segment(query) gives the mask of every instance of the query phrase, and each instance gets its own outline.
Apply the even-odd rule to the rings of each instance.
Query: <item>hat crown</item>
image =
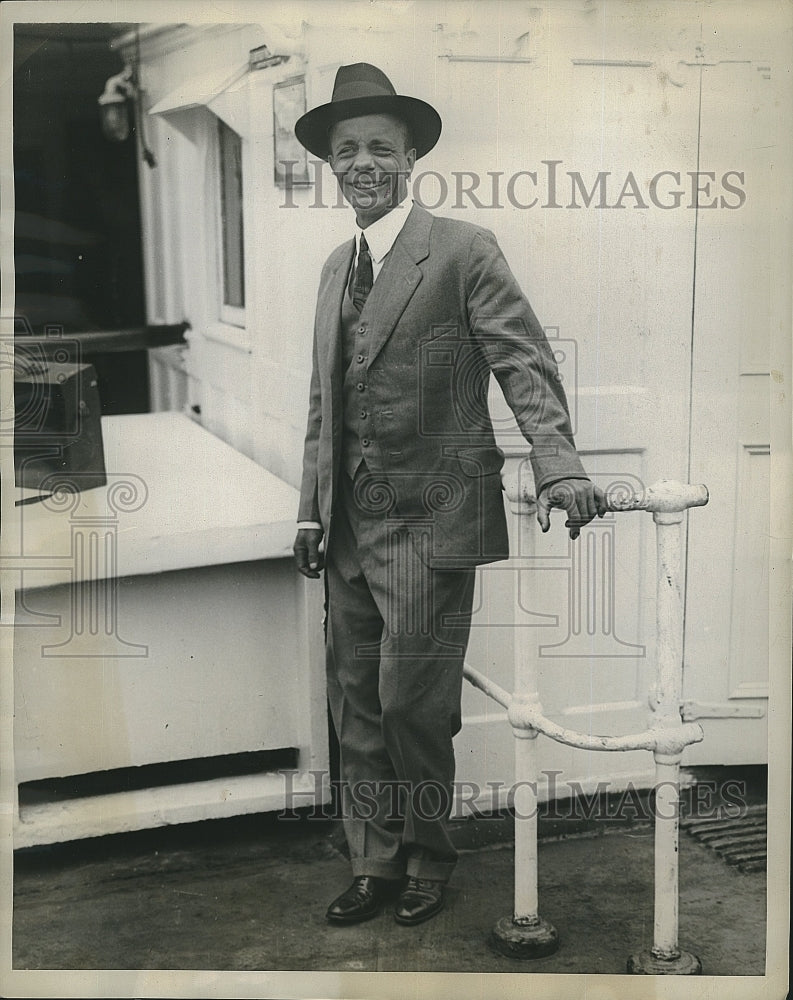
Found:
[[[430,105],[419,99],[397,94],[390,80],[379,68],[367,63],[355,63],[338,67],[331,100],[304,113],[295,124],[295,137],[311,153],[326,160],[330,157],[328,135],[332,125],[344,120],[370,115],[393,115],[409,125],[417,159],[433,149],[441,133],[442,123],[437,111]]]
[[[338,70],[335,79],[331,103],[342,101],[377,97],[396,96],[395,89],[386,75],[376,67],[365,62],[341,66]]]

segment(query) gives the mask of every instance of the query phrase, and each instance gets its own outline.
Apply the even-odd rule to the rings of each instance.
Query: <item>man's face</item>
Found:
[[[415,149],[405,149],[409,143],[407,128],[397,119],[389,115],[372,114],[350,119],[335,124],[331,129],[329,137],[330,153],[329,162],[341,188],[344,197],[355,210],[358,223],[364,228],[379,219],[404,199],[407,191],[407,181],[415,163]]]

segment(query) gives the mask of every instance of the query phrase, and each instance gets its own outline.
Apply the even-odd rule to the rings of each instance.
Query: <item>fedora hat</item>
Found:
[[[371,114],[390,114],[407,123],[410,128],[417,158],[422,157],[432,149],[440,136],[442,125],[440,117],[434,108],[422,100],[397,94],[388,77],[376,67],[366,62],[340,66],[336,75],[331,101],[307,112],[295,124],[295,134],[300,143],[313,154],[325,160],[329,158],[328,132],[331,126],[340,121]]]

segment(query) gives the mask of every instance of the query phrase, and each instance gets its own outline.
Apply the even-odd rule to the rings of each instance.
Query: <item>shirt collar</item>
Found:
[[[360,249],[360,238],[362,231],[365,235],[366,239],[373,262],[378,265],[389,252],[406,222],[411,208],[405,200],[368,227],[363,231],[358,229],[356,233],[356,254]]]

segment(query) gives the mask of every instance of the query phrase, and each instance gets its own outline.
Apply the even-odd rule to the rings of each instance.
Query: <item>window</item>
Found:
[[[237,326],[244,326],[245,287],[244,274],[243,192],[242,165],[242,141],[240,136],[218,118],[218,135],[220,204],[220,260],[222,271],[220,319]]]

